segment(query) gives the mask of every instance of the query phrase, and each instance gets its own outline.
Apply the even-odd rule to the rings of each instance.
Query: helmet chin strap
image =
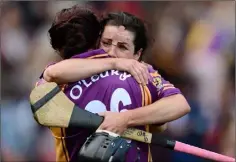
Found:
[[[99,133],[103,132],[107,133],[111,136],[115,137],[119,137],[120,135],[106,130],[96,130],[96,133]]]

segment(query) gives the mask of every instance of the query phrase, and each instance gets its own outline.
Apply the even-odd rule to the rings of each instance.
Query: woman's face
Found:
[[[100,41],[100,48],[104,49],[111,57],[123,58],[134,59],[138,60],[141,54],[141,50],[136,53],[135,54],[134,38],[134,33],[127,30],[122,26],[106,25]]]

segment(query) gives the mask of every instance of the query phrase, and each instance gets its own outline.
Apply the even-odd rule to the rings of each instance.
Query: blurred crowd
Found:
[[[101,14],[105,12],[122,10],[132,13],[145,20],[153,39],[144,57],[145,61],[151,64],[168,80],[181,90],[186,97],[191,107],[191,113],[169,124],[166,134],[180,141],[199,147],[230,156],[235,157],[235,64],[235,2],[231,1],[173,2],[169,1],[163,2],[147,2],[143,1],[117,2],[110,1],[98,2],[74,1],[24,1],[20,2],[1,2],[0,30],[1,40],[0,50],[1,56],[1,156],[3,161],[55,161],[54,141],[48,129],[40,126],[33,119],[28,99],[31,90],[46,65],[51,61],[60,60],[50,46],[47,32],[55,15],[59,10],[77,4],[92,6],[97,13]],[[207,160],[157,147],[152,147],[154,162],[203,162]]]

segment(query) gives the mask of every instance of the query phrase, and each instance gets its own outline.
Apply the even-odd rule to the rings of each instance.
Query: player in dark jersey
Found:
[[[152,119],[151,115],[158,117],[158,113],[155,112],[156,107],[160,110],[161,114],[164,108],[170,109],[176,101],[168,96],[173,96],[180,95],[180,91],[171,84],[167,82],[154,70],[150,67],[148,70],[152,77],[152,81],[145,86],[137,83],[131,75],[126,72],[111,70],[115,67],[106,66],[107,70],[100,67],[99,72],[90,72],[90,76],[82,80],[70,80],[71,83],[64,86],[64,91],[67,96],[80,107],[84,108],[89,111],[96,113],[107,111],[112,111],[116,114],[105,114],[105,118],[110,116],[119,116],[125,122],[133,118],[126,112],[131,112],[135,113],[136,108],[142,109],[146,109],[145,112],[149,113],[151,119]],[[103,42],[103,45],[107,45],[106,48],[107,53],[103,50],[93,50],[85,53],[85,51],[94,48],[94,44],[89,44],[82,54],[77,54],[84,51],[76,51],[77,46],[73,49],[72,47],[68,48],[69,42],[66,38],[73,38],[76,43],[77,40],[78,46],[83,44],[83,40],[75,37],[77,31],[84,34],[85,42],[89,40],[86,36],[86,31],[83,31],[83,25],[85,26],[89,24],[83,24],[83,17],[81,16],[78,21],[73,20],[77,16],[71,17],[67,15],[69,21],[65,19],[58,25],[56,22],[51,29],[56,26],[57,28],[50,32],[54,32],[55,36],[62,34],[69,34],[65,32],[76,26],[65,25],[70,21],[79,23],[80,28],[70,37],[66,36],[55,41],[64,42],[56,46],[53,42],[56,38],[50,33],[52,45],[56,50],[60,51],[63,58],[83,58],[81,59],[71,59],[67,60],[73,62],[85,60],[91,63],[85,66],[92,66],[100,62],[108,60],[112,62],[115,58],[107,58],[113,56],[119,57],[117,51],[126,47],[121,46],[120,42],[124,37],[122,38],[121,34],[125,34],[126,30],[122,27],[117,30],[121,35],[114,37],[110,37],[110,45]],[[57,161],[65,160],[70,161],[76,160],[74,155],[79,149],[89,134],[85,130],[69,129],[51,128],[55,136],[57,148]],[[136,143],[127,156],[127,161],[133,161],[137,160],[145,162],[148,161],[148,155],[149,149],[146,144]],[[68,78],[67,77],[74,73],[74,72],[63,75],[64,79],[57,78],[57,75],[48,75],[50,71],[52,72],[60,66],[60,62],[51,66],[44,71],[44,78],[48,81],[55,81],[59,83],[66,83]],[[140,129],[145,129],[148,131],[149,127],[148,124],[154,124],[159,122],[144,120],[142,118],[141,124],[136,124],[131,122],[132,126],[139,126]],[[133,50],[137,48],[140,56],[145,47],[138,48],[133,42],[134,36],[130,38],[132,41],[126,42]],[[177,115],[174,113],[168,113],[178,118],[188,112],[188,105],[186,105],[186,110],[180,109],[182,112]],[[143,107],[150,104],[157,101],[159,106]],[[167,115],[166,119],[162,119],[160,123],[171,121]],[[133,51],[134,58],[130,55],[132,59],[126,60],[133,62],[137,56]],[[68,30],[64,30],[65,33],[60,33],[60,26]],[[179,109],[178,103],[173,107]],[[69,69],[69,71],[75,70],[77,73],[76,69]],[[123,56],[127,59],[127,54]],[[64,60],[65,67],[68,68]],[[163,101],[168,98],[170,99],[167,101]],[[105,30],[102,35],[105,36]],[[164,102],[166,102],[173,102],[170,104]],[[144,119],[147,114],[144,113]],[[117,57],[115,60],[120,61]],[[121,70],[130,70],[125,69],[118,69]],[[62,17],[67,17],[62,14]],[[68,14],[71,9],[69,9]],[[151,112],[155,114],[150,114]]]

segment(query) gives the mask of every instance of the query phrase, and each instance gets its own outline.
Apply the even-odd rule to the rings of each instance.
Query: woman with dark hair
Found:
[[[61,12],[57,13],[57,14],[51,27],[48,32],[50,37],[52,47],[58,52],[63,59],[68,59],[70,58],[76,54],[84,52],[95,48],[99,36],[100,30],[100,24],[95,14],[90,10],[86,8],[84,8],[80,6],[73,6],[72,8],[64,9]]]
[[[134,127],[139,126],[140,129],[150,131],[148,124],[162,124],[179,118],[188,113],[190,109],[188,104],[180,91],[171,84],[163,79],[157,71],[139,61],[144,50],[146,49],[148,42],[146,29],[142,21],[136,17],[127,13],[121,12],[108,14],[101,22],[101,26],[98,25],[94,14],[90,11],[85,10],[76,6],[69,9],[62,10],[57,16],[49,32],[52,46],[65,60],[50,66],[45,70],[42,77],[49,82],[55,82],[59,84],[67,84],[64,88],[64,93],[76,104],[80,107],[86,110],[103,115],[105,119],[100,128],[120,134],[128,127]],[[51,128],[56,139],[57,151],[57,161],[64,160],[71,161],[75,160],[74,153],[78,151],[90,133],[84,130],[72,129]],[[140,161],[145,162],[150,161],[148,145],[132,141],[133,147],[127,154],[126,161]],[[100,30],[102,31],[100,45],[104,49],[93,50],[99,37]],[[129,71],[130,75],[123,71]],[[133,78],[133,77],[139,82],[137,83]],[[93,28],[98,27],[98,30]]]
[[[54,22],[49,30],[49,34],[52,46],[59,55],[64,59],[68,59],[77,54],[96,48],[96,43],[98,43],[102,31],[104,30],[98,21],[98,20],[94,13],[90,10],[82,7],[75,6],[70,9],[64,9],[56,15]],[[115,57],[120,59],[109,58],[109,59],[92,60],[76,59],[76,68],[79,70],[72,71],[71,76],[65,72],[61,71],[61,68],[66,69],[72,69],[74,64],[70,63],[75,60],[66,60],[59,63],[54,66],[50,66],[44,73],[44,78],[48,81],[53,81],[59,83],[65,83],[78,80],[83,79],[97,73],[112,69],[127,71],[133,75],[136,80],[140,83],[146,84],[148,81],[148,75],[147,66],[135,60],[128,60],[122,58],[127,58],[126,56],[122,57]],[[146,47],[147,41],[146,35],[136,37],[135,43],[137,44],[137,48],[139,48],[141,42],[143,51]],[[104,47],[108,45],[104,42],[100,45]],[[119,49],[124,49],[123,45],[118,45]],[[144,32],[144,26],[140,33],[146,34]],[[105,23],[106,19],[103,19],[103,23]],[[72,73],[76,73],[75,77]],[[88,64],[93,66],[87,66]],[[139,24],[141,25],[141,21]],[[135,28],[132,30],[136,30]]]

